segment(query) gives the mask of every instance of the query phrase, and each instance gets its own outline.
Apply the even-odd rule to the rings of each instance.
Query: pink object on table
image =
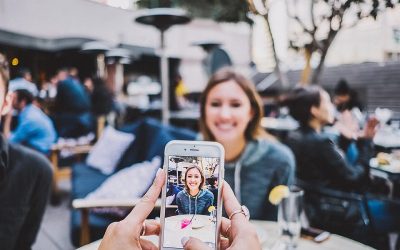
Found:
[[[191,220],[187,219],[183,219],[181,222],[181,229],[183,229],[187,227],[189,224],[190,226]]]

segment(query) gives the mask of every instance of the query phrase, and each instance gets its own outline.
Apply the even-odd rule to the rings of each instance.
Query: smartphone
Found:
[[[212,249],[216,249],[219,244],[219,240],[222,209],[221,190],[224,177],[224,149],[221,144],[216,142],[198,141],[187,141],[175,140],[168,143],[165,148],[165,154],[163,167],[166,174],[166,181],[162,191],[162,199],[160,219],[161,227],[159,249],[183,249],[181,242],[181,238],[185,236],[190,237],[195,237],[206,243]]]
[[[312,240],[315,242],[320,243],[326,240],[330,237],[330,233],[326,231],[320,229],[309,227],[307,228],[301,228],[301,235],[303,238],[307,238]]]

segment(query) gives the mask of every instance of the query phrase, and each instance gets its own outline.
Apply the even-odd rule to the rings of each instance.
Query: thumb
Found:
[[[182,245],[183,245],[185,250],[206,250],[211,249],[207,244],[196,238],[192,237],[183,237],[181,240]]]

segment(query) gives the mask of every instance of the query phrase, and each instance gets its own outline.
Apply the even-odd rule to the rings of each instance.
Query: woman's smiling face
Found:
[[[202,181],[201,174],[197,168],[193,168],[189,170],[188,171],[186,177],[186,184],[190,191],[199,191]]]
[[[249,123],[253,116],[253,112],[251,108],[250,100],[242,88],[233,80],[220,83],[212,88],[208,94],[205,105],[205,118],[207,126],[217,141],[223,144],[230,143],[236,143],[240,140],[245,140],[245,131]]]

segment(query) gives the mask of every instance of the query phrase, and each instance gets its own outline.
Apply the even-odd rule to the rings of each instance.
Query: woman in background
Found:
[[[204,140],[216,141],[222,144],[225,150],[225,180],[232,186],[239,201],[248,208],[253,219],[276,220],[277,214],[277,207],[268,202],[268,196],[271,189],[280,184],[286,185],[291,183],[294,175],[294,157],[290,150],[265,132],[260,123],[263,113],[261,98],[256,91],[253,83],[242,75],[229,68],[225,68],[216,72],[210,79],[200,99],[201,110],[200,125],[200,130]]]
[[[372,156],[373,149],[372,140],[377,124],[376,119],[368,122],[362,134],[357,141],[357,145],[359,152],[359,156],[356,162],[352,164],[344,157],[344,153],[339,148],[328,136],[320,132],[325,125],[333,123],[335,109],[327,92],[321,88],[316,86],[310,87],[300,87],[293,90],[288,96],[286,102],[290,110],[290,114],[299,122],[300,126],[298,130],[290,133],[286,142],[288,146],[292,149],[296,157],[297,168],[296,177],[302,180],[326,187],[335,188],[347,191],[354,190],[365,191],[369,183],[368,161]]]

